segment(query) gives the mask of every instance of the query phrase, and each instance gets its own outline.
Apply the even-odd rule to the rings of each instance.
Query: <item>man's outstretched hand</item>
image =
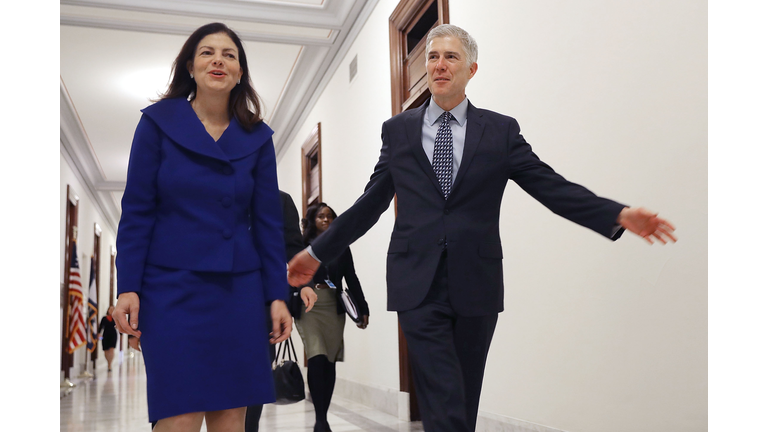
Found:
[[[668,221],[659,217],[657,213],[653,213],[641,207],[625,207],[620,213],[617,221],[621,226],[637,235],[642,237],[652,245],[654,241],[659,241],[665,244],[669,241],[676,242],[677,240],[673,233],[676,228]]]
[[[308,284],[319,267],[320,262],[314,259],[305,249],[294,256],[288,264],[288,283],[292,286],[302,286]]]

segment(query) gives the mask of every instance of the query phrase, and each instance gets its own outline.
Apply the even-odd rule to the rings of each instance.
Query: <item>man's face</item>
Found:
[[[427,58],[426,63],[429,88],[437,103],[444,109],[448,110],[453,108],[464,99],[466,86],[469,80],[473,77],[477,70],[477,63],[468,64],[462,44],[459,39],[452,36],[434,38],[427,46]]]

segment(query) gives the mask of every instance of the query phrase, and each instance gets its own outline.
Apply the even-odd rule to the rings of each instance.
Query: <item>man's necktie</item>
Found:
[[[441,123],[437,132],[435,142],[432,165],[446,200],[452,188],[453,152],[453,148],[452,131],[450,125],[450,120],[454,118],[451,113],[446,111],[440,117]]]

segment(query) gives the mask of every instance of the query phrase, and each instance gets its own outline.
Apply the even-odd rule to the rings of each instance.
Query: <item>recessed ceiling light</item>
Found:
[[[136,70],[122,76],[119,80],[119,87],[126,95],[146,101],[157,99],[159,95],[165,92],[169,83],[170,67],[154,68]]]

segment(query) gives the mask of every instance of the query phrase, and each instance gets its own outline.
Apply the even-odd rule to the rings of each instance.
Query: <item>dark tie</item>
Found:
[[[454,118],[450,112],[444,112],[440,117],[441,123],[437,132],[435,142],[432,165],[446,200],[451,190],[452,184],[453,154],[453,148],[452,131],[450,125],[450,120]]]

